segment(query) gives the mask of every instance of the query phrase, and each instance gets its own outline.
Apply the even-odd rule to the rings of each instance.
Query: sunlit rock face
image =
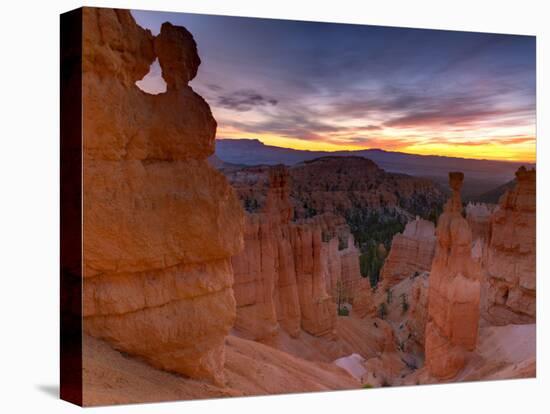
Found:
[[[536,321],[536,171],[521,167],[516,173],[517,184],[514,189],[510,190],[503,195],[496,210],[492,215],[490,221],[491,234],[488,248],[486,269],[487,285],[487,296],[484,316],[490,323],[498,325],[532,323]]]
[[[467,221],[462,215],[462,207],[460,192],[463,180],[463,173],[449,173],[450,186],[453,192],[439,219],[436,231],[437,243],[429,279],[428,308],[428,318],[425,337],[425,363],[430,374],[439,379],[453,378],[464,366],[467,352],[475,349],[477,341],[480,310],[480,276],[481,272],[479,259],[472,254],[472,233]]]
[[[429,221],[418,218],[408,223],[402,233],[398,233],[393,237],[392,244],[389,254],[384,263],[381,273],[382,284],[388,288],[393,286],[405,278],[420,274],[425,271],[429,271],[434,255],[436,242],[435,233],[435,227],[433,223]]]
[[[232,258],[235,275],[235,292],[237,303],[237,314],[236,327],[243,334],[254,339],[263,339],[275,335],[281,325],[291,336],[298,336],[300,329],[301,315],[290,230],[290,221],[292,210],[288,195],[288,172],[285,167],[270,169],[269,187],[263,208],[261,212],[246,215],[245,236],[245,246],[243,251]]]
[[[326,290],[325,272],[322,267],[321,253],[322,249],[322,233],[319,227],[306,224],[292,226],[291,234],[296,270],[296,276],[298,288],[298,294],[302,316],[301,325],[304,330],[315,335],[329,334],[334,328],[336,317],[336,308]]]
[[[136,24],[128,11],[85,7],[83,11],[84,20],[83,77],[84,171],[84,328],[87,333],[105,340],[118,349],[141,358],[157,367],[195,378],[205,378],[223,384],[224,339],[234,322],[236,311],[232,287],[233,275],[230,258],[242,249],[243,212],[233,190],[222,175],[208,165],[206,159],[213,153],[216,124],[207,103],[188,86],[188,82],[195,76],[200,62],[194,40],[188,30],[165,23],[156,38]],[[159,95],[147,95],[134,84],[148,72],[150,64],[158,57],[167,85],[167,92]]]
[[[332,213],[325,213],[309,219],[298,219],[297,224],[317,228],[321,233],[321,260],[320,265],[322,277],[325,281],[327,293],[332,297],[333,301],[343,303],[356,305],[356,300],[360,294],[364,282],[370,286],[367,278],[361,277],[359,261],[360,252],[348,225],[343,217]]]

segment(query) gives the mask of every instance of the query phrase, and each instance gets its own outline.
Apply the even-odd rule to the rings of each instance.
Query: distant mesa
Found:
[[[433,182],[427,179],[386,172],[370,159],[358,156],[334,156],[330,155],[308,160],[296,164],[289,168],[290,182],[290,193],[294,206],[294,215],[296,219],[307,218],[322,213],[335,213],[345,217],[352,215],[362,215],[361,211],[368,209],[378,210],[386,208],[413,220],[416,214],[427,216],[435,206],[442,203],[445,196]],[[265,165],[242,167],[224,164],[222,170],[249,211],[260,209],[265,202],[269,186],[269,172],[272,166]]]
[[[514,179],[514,174],[520,166],[524,165],[528,168],[532,168],[534,164],[502,161],[470,159],[429,155],[419,155],[388,151],[380,149],[370,149],[350,151],[316,151],[302,150],[266,145],[259,139],[218,139],[216,141],[216,156],[223,161],[231,164],[246,165],[267,165],[284,164],[290,166],[306,161],[327,156],[356,156],[368,158],[381,168],[389,172],[401,173],[419,177],[430,178],[443,189],[447,189],[448,171],[462,171],[466,177],[462,190],[462,197],[469,201],[483,201],[477,197],[485,197],[485,193],[490,192]]]

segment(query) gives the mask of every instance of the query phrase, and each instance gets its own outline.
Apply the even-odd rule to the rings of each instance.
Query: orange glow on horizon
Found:
[[[422,146],[412,146],[404,149],[403,152],[406,152],[421,155],[434,155],[475,159],[483,159],[501,161],[506,161],[536,163],[535,142],[531,145],[500,145],[492,143],[483,144],[472,146],[456,144],[433,144]]]
[[[267,145],[299,150],[322,151],[332,152],[377,149],[421,155],[429,155],[502,161],[536,163],[536,143],[534,137],[530,137],[523,142],[508,144],[499,144],[494,141],[480,142],[474,145],[457,142],[450,142],[424,143],[420,140],[412,140],[408,142],[402,142],[392,143],[392,138],[388,138],[389,145],[385,149],[383,145],[370,146],[344,142],[339,143],[317,140],[306,140],[263,133],[259,134],[249,133],[230,128],[219,128],[217,136],[226,139],[257,139]]]

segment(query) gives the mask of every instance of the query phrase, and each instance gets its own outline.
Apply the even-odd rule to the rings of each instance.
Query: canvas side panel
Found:
[[[82,118],[81,114],[82,92],[82,8],[61,15],[60,24],[60,179],[61,186],[60,197],[61,214],[60,219],[60,397],[65,400],[82,406],[82,246]]]

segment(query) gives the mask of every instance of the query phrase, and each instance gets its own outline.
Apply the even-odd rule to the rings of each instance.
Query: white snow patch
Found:
[[[334,363],[348,372],[352,376],[360,381],[367,375],[367,371],[362,363],[366,361],[362,356],[356,353],[335,360]]]

